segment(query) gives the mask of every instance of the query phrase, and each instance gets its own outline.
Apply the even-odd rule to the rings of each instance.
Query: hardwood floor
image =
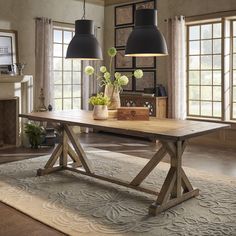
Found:
[[[227,175],[236,177],[236,149],[213,147],[193,144],[195,145],[189,145],[186,150],[183,157],[183,165],[200,170],[207,171],[211,173]],[[100,133],[95,133],[91,134],[81,134],[79,137],[84,146],[99,148],[103,150],[108,150],[149,159],[159,147],[158,143],[151,142],[143,139],[135,139],[130,137],[116,136],[110,134]],[[58,231],[49,227],[2,203],[0,203],[0,236],[12,236],[19,235],[24,236],[39,235],[54,236],[65,235]],[[35,158],[39,156],[51,153],[52,149],[50,148],[45,148],[32,151],[32,149],[20,148],[12,148],[10,149],[0,150],[0,164],[8,162],[21,160],[29,158]],[[163,161],[168,162],[170,158],[166,157]]]

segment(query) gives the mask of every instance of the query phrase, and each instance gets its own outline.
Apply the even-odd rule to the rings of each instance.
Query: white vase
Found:
[[[105,88],[104,95],[108,97],[109,97],[110,101],[110,105],[109,103],[108,108],[110,110],[115,110],[121,106],[120,98],[120,94],[119,90],[112,85],[106,85]]]
[[[93,114],[93,118],[96,120],[104,120],[108,119],[108,109],[107,105],[94,105]]]

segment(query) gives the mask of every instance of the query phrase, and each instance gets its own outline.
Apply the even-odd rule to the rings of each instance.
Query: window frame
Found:
[[[65,108],[65,103],[67,99],[70,100],[70,109],[81,109],[82,105],[82,90],[83,86],[82,71],[82,61],[80,61],[80,68],[77,70],[74,69],[74,61],[70,59],[65,59],[65,51],[64,49],[66,45],[69,45],[64,41],[65,39],[64,32],[66,31],[71,32],[73,38],[74,34],[74,25],[72,24],[67,24],[55,22],[53,25],[52,40],[52,47],[54,50],[54,45],[61,45],[62,49],[62,55],[60,56],[54,56],[54,52],[52,56],[54,63],[54,58],[58,58],[62,60],[61,65],[61,70],[56,69],[52,68],[53,77],[54,79],[54,73],[58,73],[57,72],[61,73],[61,83],[55,83],[55,81],[53,78],[53,86],[61,86],[61,96],[59,97],[55,97],[55,88],[54,91],[54,101],[56,105],[56,100],[61,100],[61,106],[60,110],[67,110],[69,109]],[[62,37],[62,41],[60,42],[55,42],[54,37],[54,31],[56,30],[61,31]],[[70,83],[66,84],[64,82],[65,72],[70,72],[71,79]],[[70,70],[65,70],[64,67],[65,65],[64,60],[71,60]],[[80,96],[74,96],[74,86],[80,86]],[[64,93],[66,85],[71,87],[70,88],[71,92],[70,96],[66,97]],[[80,75],[80,83],[74,83],[74,73],[79,73]],[[75,98],[79,100],[79,106],[77,107],[74,106],[74,102]],[[56,110],[56,106],[55,104],[55,108]]]
[[[189,23],[186,24],[186,81],[186,108],[187,118],[209,119],[216,120],[222,120],[223,116],[223,111],[222,107],[223,101],[223,95],[221,92],[221,100],[214,100],[214,87],[220,87],[223,91],[223,81],[221,77],[221,84],[217,85],[214,85],[213,80],[213,73],[217,71],[221,73],[222,78],[222,74],[223,66],[224,62],[222,57],[223,53],[223,43],[224,41],[222,36],[223,28],[223,24],[222,20],[218,19],[213,20]],[[209,25],[210,24],[212,25],[212,29],[211,38],[201,39],[201,31],[202,25]],[[202,72],[209,71],[212,75],[212,85],[204,85],[201,83]],[[211,104],[212,110],[212,116],[205,115],[201,115],[202,102],[209,102],[213,104]],[[189,40],[189,28],[193,26],[199,26],[199,39],[193,40]],[[211,69],[201,69],[201,61],[203,56],[211,56],[212,59],[211,64],[212,65]],[[203,100],[201,96],[202,87],[207,87],[205,86],[209,86],[212,88],[211,94],[212,100]],[[189,74],[192,70],[199,73],[199,85],[191,85],[189,82]],[[212,43],[212,49],[210,54],[208,53],[202,54],[201,50],[202,46],[202,42],[206,41],[211,39]],[[197,101],[189,98],[190,93],[189,86],[195,86],[199,88],[199,98]],[[189,103],[192,101],[199,102],[199,115],[190,115],[190,107]],[[199,68],[195,70],[189,68],[190,64],[190,56],[199,56]],[[199,54],[190,55],[190,43],[195,41],[199,41]],[[213,26],[214,24],[218,24],[221,23],[221,37],[214,38],[213,33],[214,35]],[[221,65],[220,69],[214,69],[213,60],[213,56],[221,56]],[[213,49],[214,45],[214,40],[218,40],[216,39],[221,40],[221,53],[214,53]],[[221,103],[221,116],[214,116],[214,103]]]

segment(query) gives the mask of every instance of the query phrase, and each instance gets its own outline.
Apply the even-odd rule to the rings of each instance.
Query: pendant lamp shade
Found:
[[[75,59],[75,58],[83,60],[102,60],[102,51],[100,46],[95,36],[94,35],[94,25],[92,20],[88,20],[83,19],[75,21],[75,34],[68,46],[66,57],[66,58]]]
[[[168,55],[167,45],[164,37],[157,27],[157,9],[140,9],[136,11],[135,18],[135,24],[134,29],[131,33],[128,39],[125,51],[125,56],[145,57],[156,56],[163,56]]]

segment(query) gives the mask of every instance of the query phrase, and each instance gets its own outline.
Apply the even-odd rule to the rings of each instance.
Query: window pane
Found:
[[[81,60],[75,60],[77,59],[73,60],[73,70],[76,71],[81,71]]]
[[[64,85],[63,88],[63,92],[64,90],[63,96],[66,98],[70,98],[72,96],[71,85]]]
[[[54,44],[53,49],[53,56],[60,57],[62,57],[62,44]]]
[[[221,69],[221,55],[214,55],[213,58],[213,68],[216,69]]]
[[[221,23],[216,23],[218,24],[213,24],[213,38],[221,38]]]
[[[73,88],[73,97],[81,97],[81,85],[74,85]]]
[[[72,32],[70,31],[64,31],[64,42],[65,44],[69,44],[72,38]]]
[[[236,85],[236,70],[234,70],[233,73],[233,85]]]
[[[212,85],[212,71],[202,71],[201,74],[201,84],[204,85]]]
[[[219,102],[214,102],[213,105],[213,116],[216,117],[221,117],[221,103]]]
[[[57,98],[62,98],[62,85],[54,85],[54,97]]]
[[[81,98],[74,98],[73,101],[73,109],[81,109]]]
[[[73,84],[81,84],[81,72],[73,72]]]
[[[62,99],[55,99],[55,110],[62,110]]]
[[[62,70],[62,59],[60,58],[53,58],[53,70]]]
[[[190,56],[189,59],[189,66],[190,70],[199,69],[199,58],[200,60],[199,56]]]
[[[236,87],[233,87],[233,102],[236,102]]]
[[[212,38],[212,25],[210,24],[206,24],[208,25],[202,25],[201,28],[201,39],[207,39]]]
[[[199,85],[200,80],[199,79],[199,71],[190,71],[189,74],[189,84],[192,85]]]
[[[213,42],[213,54],[221,54],[221,40],[219,39],[214,39]]]
[[[191,40],[195,40],[200,39],[200,27],[198,26],[193,26],[189,27],[189,39]]]
[[[234,54],[233,57],[233,69],[236,69],[236,54]]]
[[[201,115],[204,116],[212,116],[212,103],[210,102],[201,102]]]
[[[68,70],[71,71],[72,69],[72,61],[69,59],[65,59],[63,60],[64,66],[64,70]]]
[[[64,72],[63,84],[71,84],[72,83],[71,72]]]
[[[189,115],[200,115],[200,106],[198,101],[189,101]]]
[[[53,74],[54,80],[54,84],[62,84],[62,72],[54,72]]]
[[[199,87],[197,86],[189,86],[189,99],[194,100],[199,100]]]
[[[233,41],[233,52],[236,53],[236,38],[234,38]]]
[[[214,86],[213,89],[213,100],[216,101],[221,101],[221,87],[219,86]]]
[[[53,41],[56,43],[62,43],[62,31],[60,30],[53,30]]]
[[[189,48],[189,54],[192,55],[200,54],[200,41],[192,41],[191,43],[190,41]]]
[[[64,110],[68,110],[72,109],[71,99],[63,99],[63,108]]]
[[[234,103],[233,106],[233,118],[236,119],[236,103]]]
[[[201,69],[212,69],[212,56],[202,56],[201,59]]]
[[[216,85],[221,85],[221,71],[213,71],[213,84]]]
[[[203,40],[205,41],[201,41],[201,54],[212,54],[212,40]]]
[[[236,36],[236,21],[234,21],[233,24],[233,36]]]
[[[201,100],[212,100],[212,87],[210,86],[202,86],[201,89]]]

